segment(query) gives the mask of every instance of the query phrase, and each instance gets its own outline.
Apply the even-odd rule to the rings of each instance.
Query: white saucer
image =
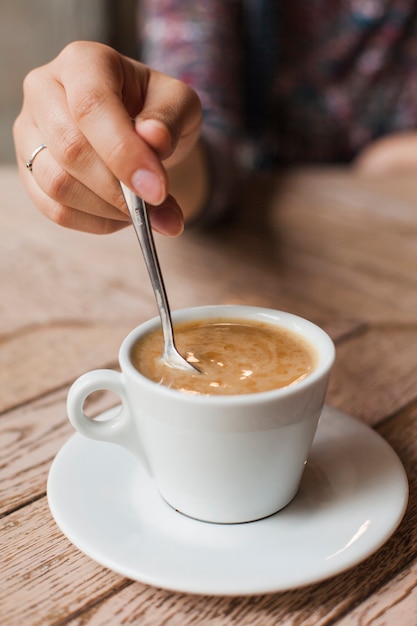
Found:
[[[402,464],[393,450],[375,431],[349,416],[326,407],[320,423],[298,495],[284,510],[264,520],[240,525],[219,525],[196,521],[176,512],[160,497],[142,465],[129,453],[115,445],[90,440],[78,434],[73,435],[60,451],[53,462],[48,479],[48,499],[51,512],[62,531],[81,551],[99,563],[129,578],[162,588],[191,593],[229,595],[256,594],[280,591],[320,581],[355,565],[377,550],[396,529],[404,514],[408,498],[408,483]]]

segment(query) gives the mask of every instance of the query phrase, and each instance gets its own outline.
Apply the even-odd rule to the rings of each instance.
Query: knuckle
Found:
[[[128,145],[126,140],[118,138],[119,137],[114,137],[112,142],[109,146],[109,162],[114,163],[112,164],[118,163],[122,163],[128,153]]]
[[[126,227],[126,222],[121,222],[109,219],[103,219],[100,225],[95,231],[96,234],[105,235],[111,234],[120,230]]]
[[[65,128],[58,132],[59,140],[57,144],[60,151],[60,157],[64,165],[73,166],[78,163],[85,151],[86,143],[82,135],[78,130]]]
[[[172,78],[169,84],[170,100],[164,101],[163,105],[156,111],[152,111],[150,115],[164,122],[168,128],[171,135],[171,143],[173,147],[176,146],[181,136],[195,130],[201,126],[202,118],[202,108],[200,99],[197,93],[182,81]]]
[[[188,113],[192,112],[197,113],[201,110],[201,102],[199,97],[196,91],[189,86],[183,82],[177,79],[173,79],[175,88],[173,90],[176,94],[178,100],[182,103],[183,107]]]
[[[23,80],[23,93],[26,98],[29,95],[33,92],[39,90],[39,86],[43,75],[43,68],[34,68],[26,74]]]
[[[59,59],[71,63],[77,61],[85,55],[85,51],[89,46],[89,42],[85,41],[77,41],[77,40],[68,43],[64,46],[59,55]]]
[[[59,203],[56,203],[51,210],[49,214],[50,219],[55,223],[60,226],[67,228],[72,228],[71,224],[73,220],[72,217],[73,210],[69,208],[69,207]]]
[[[75,41],[67,45],[60,54],[60,60],[65,67],[86,67],[86,72],[81,73],[77,82],[73,84],[67,94],[69,107],[76,123],[80,123],[85,119],[97,114],[105,104],[108,93],[111,89],[106,81],[105,77],[109,75],[109,68],[114,66],[119,55],[115,50],[104,44],[86,41]]]
[[[100,235],[106,235],[111,234],[125,227],[126,223],[120,222],[110,219],[100,218],[82,213],[62,203],[55,203],[49,212],[48,217],[59,226],[69,229]]]
[[[73,184],[73,180],[70,174],[60,167],[49,170],[47,177],[44,182],[44,189],[48,196],[59,203],[64,203],[68,198]]]
[[[91,85],[87,91],[79,91],[74,94],[71,103],[71,112],[74,119],[77,123],[81,123],[84,119],[94,116],[102,104],[103,94],[101,88]]]
[[[198,117],[202,118],[202,106],[201,101],[198,95],[195,91],[189,89],[190,93],[188,95],[188,99],[189,107]]]
[[[22,123],[22,119],[21,114],[19,114],[14,121],[12,127],[12,133],[15,144],[17,144],[18,139],[21,133]]]

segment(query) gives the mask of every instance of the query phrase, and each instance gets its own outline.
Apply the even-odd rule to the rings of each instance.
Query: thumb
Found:
[[[138,135],[152,148],[159,158],[160,160],[164,160],[171,155],[173,149],[171,135],[170,131],[166,124],[158,119],[147,118],[143,119],[142,115],[135,120],[135,129]]]
[[[183,82],[155,71],[151,71],[149,82],[142,108],[135,120],[135,129],[137,133],[153,150],[161,161],[169,159],[168,168],[182,161],[195,145],[199,137],[202,118],[202,109],[200,101],[196,93]]]

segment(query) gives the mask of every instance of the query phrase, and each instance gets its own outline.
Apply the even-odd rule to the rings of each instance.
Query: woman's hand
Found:
[[[355,169],[361,173],[371,176],[381,176],[388,175],[392,173],[399,174],[417,174],[417,132],[413,131],[405,131],[391,134],[374,141],[364,148],[354,162]]]
[[[53,221],[67,227],[92,233],[108,233],[118,230],[130,222],[118,180],[122,180],[149,204],[153,228],[167,235],[177,235],[183,230],[183,214],[175,199],[169,195],[167,168],[177,168],[195,149],[200,130],[201,108],[197,95],[183,83],[153,70],[101,44],[90,42],[77,42],[69,45],[50,63],[30,72],[24,81],[24,100],[22,110],[13,127],[17,158],[22,179],[29,194],[37,207]],[[25,167],[29,157],[40,144],[48,146],[34,158],[32,173]]]

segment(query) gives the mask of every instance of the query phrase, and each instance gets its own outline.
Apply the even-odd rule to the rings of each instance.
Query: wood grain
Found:
[[[70,435],[74,432],[66,416],[66,402],[67,388],[44,396],[37,400],[19,407],[1,416],[0,423],[0,442],[1,452],[0,479],[0,516],[19,508],[45,495],[47,474],[51,463],[57,452]],[[93,416],[115,404],[115,398],[103,392],[94,394],[87,404],[86,412]]]
[[[50,515],[45,497],[12,513],[2,520],[1,533],[3,538],[2,559],[2,570],[7,569],[7,577],[2,578],[0,602],[3,623],[13,625],[23,624],[40,625],[57,623],[89,603],[92,597],[97,600],[124,583],[122,578],[98,566],[72,546],[56,526]],[[39,521],[34,525],[34,519]]]
[[[403,407],[417,401],[417,324],[383,324],[364,326],[345,340],[337,341],[337,355],[329,389],[328,400],[331,404],[362,419],[372,425],[376,425],[381,421],[396,413]]]
[[[137,243],[131,229],[103,238],[62,230],[37,213],[24,195],[14,168],[0,168],[1,287],[0,319],[0,622],[8,626],[108,625],[177,626],[325,626],[335,625],[412,626],[416,623],[417,496],[417,190],[413,178],[366,180],[343,168],[293,170],[273,175],[262,174],[242,185],[242,200],[232,218],[210,231],[190,230],[179,239],[156,238],[172,308],[205,304],[234,302],[268,306],[298,313],[325,327],[337,344],[337,358],[328,393],[328,402],[370,424],[391,444],[403,462],[410,484],[410,500],[403,522],[388,542],[376,553],[357,566],[322,583],[278,594],[232,598],[197,596],[169,592],[133,582],[103,568],[79,552],[63,535],[52,519],[46,500],[46,481],[52,459],[72,432],[66,417],[65,400],[70,383],[84,371],[99,367],[116,367],[119,342],[130,329],[157,312]],[[118,401],[115,396],[96,393],[86,408],[93,416]]]

